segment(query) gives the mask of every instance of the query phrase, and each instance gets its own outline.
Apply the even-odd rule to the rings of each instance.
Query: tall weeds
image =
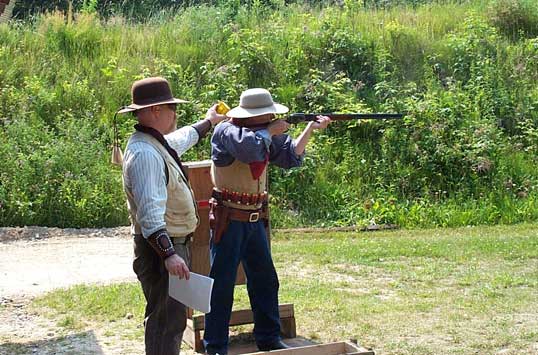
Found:
[[[0,25],[0,225],[108,226],[127,223],[120,173],[108,164],[111,135],[110,121],[116,109],[130,101],[129,88],[134,80],[155,74],[169,78],[176,96],[191,100],[180,112],[180,124],[195,122],[215,100],[221,99],[235,106],[243,89],[256,86],[269,88],[277,99],[295,111],[314,112],[397,111],[407,113],[403,121],[336,123],[312,140],[303,167],[289,171],[270,170],[274,225],[280,226],[309,224],[332,225],[395,223],[405,226],[454,226],[472,224],[513,223],[537,219],[537,189],[538,97],[538,45],[531,32],[516,30],[525,35],[513,37],[510,18],[494,3],[479,1],[394,7],[363,7],[361,3],[346,2],[341,6],[318,6],[251,3],[248,7],[232,3],[186,7],[174,12],[159,12],[138,23],[121,16],[100,17],[89,7],[68,22],[65,13],[49,13],[31,21]],[[207,140],[183,157],[187,160],[209,159],[209,144]],[[124,144],[135,121],[126,116],[119,124]],[[529,7],[525,28],[534,29],[536,11]]]

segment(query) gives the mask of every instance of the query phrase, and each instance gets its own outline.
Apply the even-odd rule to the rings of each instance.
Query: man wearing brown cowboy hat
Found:
[[[280,338],[280,321],[278,307],[278,293],[279,283],[269,250],[265,227],[267,216],[267,195],[266,186],[268,162],[287,169],[300,165],[308,142],[314,130],[326,128],[331,121],[327,116],[319,116],[317,122],[310,122],[296,140],[283,133],[290,127],[285,120],[275,120],[275,115],[287,113],[288,108],[273,101],[271,94],[267,90],[258,88],[244,91],[241,96],[239,106],[226,113],[231,119],[218,125],[212,135],[212,177],[215,188],[211,202],[210,222],[212,231],[210,246],[211,269],[210,275],[214,280],[211,302],[211,312],[205,315],[204,343],[207,354],[227,354],[229,321],[232,307],[235,281],[238,264],[242,261],[247,279],[247,288],[254,317],[254,336],[259,349],[265,351],[287,348]]]
[[[188,102],[173,97],[169,84],[165,79],[156,77],[136,81],[132,87],[132,104],[121,109],[119,113],[133,112],[137,119],[136,131],[129,139],[123,161],[123,181],[131,223],[131,232],[134,237],[134,257],[133,268],[141,284],[146,301],[145,316],[145,344],[146,354],[165,355],[179,354],[180,345],[186,324],[186,307],[168,296],[169,273],[180,278],[189,278],[189,261],[188,246],[193,233],[199,222],[198,214],[193,194],[179,156],[194,145],[207,134],[211,127],[223,120],[225,116],[217,114],[214,106],[207,111],[206,118],[192,125],[177,129],[176,104]]]

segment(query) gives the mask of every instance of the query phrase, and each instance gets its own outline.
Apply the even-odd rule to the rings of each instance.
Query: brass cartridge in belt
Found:
[[[232,193],[231,191],[231,195],[229,201],[236,202],[236,203],[240,203],[239,196],[237,192],[233,191]]]

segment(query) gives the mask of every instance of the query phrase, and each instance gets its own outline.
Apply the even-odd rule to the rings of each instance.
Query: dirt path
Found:
[[[121,280],[135,279],[131,266],[132,258],[132,242],[127,228],[95,230],[73,230],[50,229],[38,227],[22,229],[0,229],[0,293],[3,297],[20,296],[24,297],[39,294],[56,288],[85,283],[110,282]]]
[[[25,227],[23,228],[0,228],[0,355],[29,354],[76,354],[139,355],[144,353],[143,339],[127,339],[99,326],[91,327],[77,332],[58,325],[57,321],[32,312],[28,306],[33,297],[51,290],[86,283],[109,283],[136,279],[132,267],[132,241],[128,227],[97,229],[65,229],[38,227]],[[230,354],[234,354],[256,351],[252,344],[239,343],[230,348]],[[194,351],[183,344],[181,355],[195,355]]]
[[[132,255],[132,241],[127,227],[104,229],[65,229],[33,227],[23,228],[0,228],[0,354],[143,354],[142,344],[137,341],[111,341],[110,336],[105,340],[99,329],[74,333],[67,332],[48,318],[28,312],[27,306],[32,297],[56,288],[85,283],[106,283],[129,280],[136,280],[131,267]]]

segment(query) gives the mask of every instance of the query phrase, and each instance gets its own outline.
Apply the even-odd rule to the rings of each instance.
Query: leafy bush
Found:
[[[424,61],[425,45],[416,30],[404,26],[394,21],[386,24],[386,30],[388,42],[388,49],[391,59],[395,62],[395,66],[403,79],[411,81],[417,81],[421,79]]]
[[[3,143],[0,150],[3,157],[13,157],[0,162],[1,180],[0,200],[2,205],[0,216],[3,225],[43,225],[64,227],[103,226],[113,226],[125,223],[127,217],[123,201],[119,197],[122,193],[120,177],[112,172],[106,164],[109,156],[99,149],[102,133],[96,130],[91,120],[81,124],[79,120],[72,117],[66,119],[55,133],[41,123],[18,120],[7,125],[6,129],[0,132]]]
[[[270,169],[274,226],[396,223],[405,226],[453,226],[483,223],[513,223],[537,219],[538,99],[538,45],[536,39],[506,40],[479,6],[466,5],[466,12],[453,5],[418,6],[416,11],[363,9],[362,4],[313,8],[305,5],[253,2],[247,7],[227,4],[188,7],[136,23],[119,16],[108,18],[95,14],[102,2],[87,1],[71,22],[61,12],[38,16],[31,22],[13,22],[0,28],[0,225],[43,224],[53,226],[108,226],[128,223],[119,171],[109,165],[112,117],[119,107],[130,102],[129,88],[134,80],[153,75],[168,77],[175,95],[191,101],[180,107],[179,122],[183,125],[197,121],[216,100],[222,99],[234,107],[242,90],[252,86],[269,87],[275,98],[297,112],[405,112],[404,120],[338,122],[313,136],[302,167],[287,171]],[[184,155],[184,161],[209,158],[209,139]],[[123,145],[133,129],[134,119],[123,115],[118,122]],[[290,130],[296,136],[305,126],[298,125]]]

